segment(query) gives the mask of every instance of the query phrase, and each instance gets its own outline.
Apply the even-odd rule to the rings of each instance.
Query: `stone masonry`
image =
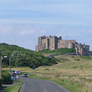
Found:
[[[62,39],[61,35],[60,37],[54,36],[42,36],[38,38],[38,45],[36,47],[36,51],[40,51],[46,49],[50,50],[54,50],[60,48],[74,48],[76,50],[76,54],[79,55],[88,55],[89,51],[89,46],[84,44],[80,44],[74,40],[62,40]]]

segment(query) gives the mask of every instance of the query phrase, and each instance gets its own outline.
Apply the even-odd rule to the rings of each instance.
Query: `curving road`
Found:
[[[24,82],[24,83],[21,88],[20,91],[21,92],[70,92],[68,91],[62,87],[53,82],[45,80],[40,80],[27,78],[25,79],[22,78],[22,79]]]

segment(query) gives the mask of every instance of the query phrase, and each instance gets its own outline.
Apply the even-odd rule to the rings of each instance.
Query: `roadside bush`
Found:
[[[7,72],[9,71],[3,71],[2,74],[2,83],[5,84],[11,84],[12,83],[11,79],[11,75]]]
[[[34,53],[30,54],[29,53],[23,54],[22,52],[22,54],[18,52],[16,54],[18,55],[14,55],[11,59],[12,59],[11,65],[14,66],[20,67],[21,66],[26,66],[30,67],[34,69],[40,66],[47,66],[52,65],[57,63],[57,61],[53,56],[52,58],[46,57],[40,54],[35,54],[37,53],[33,54]],[[25,52],[24,51],[24,53],[25,53]]]

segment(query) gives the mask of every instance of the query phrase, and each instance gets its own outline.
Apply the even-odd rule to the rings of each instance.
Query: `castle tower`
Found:
[[[59,37],[59,38],[55,36],[50,36],[49,39],[49,48],[50,50],[54,50],[58,48],[58,41],[62,39],[62,37]]]
[[[88,45],[82,44],[77,43],[75,40],[62,40],[62,39],[61,35],[60,37],[54,36],[48,36],[50,37],[44,36],[42,36],[38,38],[38,45],[36,47],[36,51],[45,50],[43,49],[54,50],[60,48],[70,48],[68,49],[73,48],[76,50],[76,54],[81,55],[88,55],[89,53],[89,49],[90,47]]]

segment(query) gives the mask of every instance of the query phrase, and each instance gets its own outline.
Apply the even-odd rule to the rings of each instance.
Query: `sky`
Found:
[[[6,43],[13,44],[26,48],[34,50],[37,43],[37,38],[40,36],[44,35],[48,36],[51,35],[62,36],[64,40],[75,40],[79,42],[80,43],[86,44],[91,46],[91,51],[92,49],[92,9],[92,0],[0,0],[0,43]]]

